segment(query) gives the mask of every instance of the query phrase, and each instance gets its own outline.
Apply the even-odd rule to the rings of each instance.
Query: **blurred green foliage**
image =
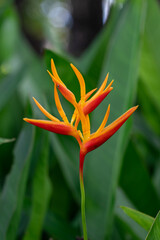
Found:
[[[85,79],[88,91],[100,85],[106,74],[110,73],[109,80],[115,79],[114,90],[91,116],[91,131],[95,131],[103,118],[109,102],[111,105],[110,122],[115,119],[132,106],[138,104],[139,108],[134,115],[111,139],[100,148],[87,156],[85,164],[84,178],[86,189],[86,214],[89,238],[91,240],[143,240],[146,236],[147,240],[160,238],[159,232],[160,227],[159,222],[160,196],[160,91],[160,7],[157,0],[135,0],[125,1],[124,5],[114,4],[111,9],[109,19],[102,31],[91,45],[80,58],[75,59],[58,47],[58,51],[45,50],[41,58],[36,54],[22,33],[21,22],[13,1],[9,0],[0,2],[0,141],[0,240],[7,240],[21,239],[26,240],[36,240],[52,238],[56,240],[75,240],[77,236],[81,236],[80,197],[78,170],[78,146],[72,138],[45,132],[44,130],[29,126],[22,121],[23,117],[44,118],[31,99],[33,95],[49,112],[58,117],[53,98],[53,84],[45,70],[50,68],[50,58],[54,59],[59,74],[68,88],[74,92],[77,100],[79,96],[79,87],[78,82],[69,65],[71,60],[82,73]],[[154,223],[148,234],[136,223],[128,218],[119,207],[121,205],[134,208],[155,218]],[[32,32],[41,36],[49,42],[52,49],[56,49],[56,45],[51,36],[51,26],[44,17],[39,17],[40,5],[37,5],[38,17],[32,26]],[[62,98],[63,106],[69,117],[74,109]],[[17,139],[11,142],[7,142],[13,138]],[[133,214],[133,219],[138,218]]]

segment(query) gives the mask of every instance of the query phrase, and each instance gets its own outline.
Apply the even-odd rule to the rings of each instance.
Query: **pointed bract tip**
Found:
[[[24,121],[29,122],[29,119],[27,118],[23,118]]]
[[[32,98],[36,104],[36,105],[40,103],[34,98],[36,97],[32,97]]]
[[[136,111],[139,106],[140,105],[137,105],[135,106],[131,108],[130,108],[133,112]]]
[[[109,76],[109,71],[106,76],[107,79]]]
[[[113,84],[114,80],[112,80],[111,82],[111,86]]]

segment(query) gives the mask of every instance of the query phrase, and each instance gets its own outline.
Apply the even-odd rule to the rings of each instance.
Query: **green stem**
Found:
[[[86,221],[85,212],[85,194],[84,185],[83,178],[83,174],[80,173],[80,181],[81,197],[81,210],[82,222],[83,232],[84,240],[88,240],[87,233]]]

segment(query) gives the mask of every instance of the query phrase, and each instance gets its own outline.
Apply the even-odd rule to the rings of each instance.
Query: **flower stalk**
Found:
[[[83,174],[80,173],[80,182],[81,198],[81,210],[82,222],[83,234],[84,240],[88,240],[87,233],[86,217],[85,214],[85,191],[84,187]]]

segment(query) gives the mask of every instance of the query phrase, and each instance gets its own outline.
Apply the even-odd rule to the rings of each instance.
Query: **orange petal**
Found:
[[[98,129],[95,134],[95,136],[102,132],[102,131],[104,128],[107,122],[109,116],[110,110],[110,103],[109,105],[104,118],[102,123]]]
[[[72,126],[77,116],[77,110],[76,108],[72,116],[71,121]],[[88,99],[97,88],[96,88],[92,90],[85,95],[85,101]],[[81,104],[81,100],[80,100],[78,104]],[[80,119],[79,118],[79,120],[80,120]]]
[[[71,119],[71,124],[72,126],[76,118],[78,113],[77,114],[77,109],[75,109]]]
[[[53,59],[51,59],[51,69],[54,77],[63,85],[65,84],[61,81],[61,80],[57,72]]]
[[[99,89],[96,94],[97,95],[102,92],[105,88],[108,80],[109,72],[106,76],[105,80],[104,81]]]
[[[61,85],[57,86],[57,87],[63,96],[74,106],[76,106],[76,99],[73,93],[67,88]]]
[[[98,89],[96,88],[87,93],[85,97],[85,102],[93,93],[94,92]]]
[[[109,91],[107,90],[111,88],[113,89],[114,88],[110,86],[113,84],[114,80],[112,80],[107,87],[103,92]]]
[[[78,115],[75,122],[75,127],[77,128],[80,121],[80,117]]]
[[[65,123],[69,123],[69,122],[63,109],[59,98],[56,85],[54,85],[54,94],[56,106],[59,113]]]
[[[91,136],[91,139],[85,143],[85,147],[87,150],[87,152],[89,152],[95,149],[107,141],[113,134],[117,132],[117,131],[125,122],[132,114],[138,107],[139,106],[134,106],[136,107],[131,108],[125,113],[112,123],[105,128],[104,129],[98,136],[94,137],[94,132]]]
[[[59,122],[59,120],[46,111],[37,100],[33,97],[33,99],[38,107],[44,115],[50,119],[51,120],[57,122]]]
[[[81,99],[84,103],[85,100],[86,90],[85,82],[84,79],[82,75],[76,67],[72,64],[70,64],[72,68],[76,75],[80,85],[81,93]]]
[[[113,88],[111,87],[106,91],[104,91],[99,95],[95,98],[92,99],[92,98],[86,103],[83,109],[83,111],[85,115],[91,113],[104,99],[111,91]]]
[[[60,85],[64,85],[62,81],[58,81],[60,80],[58,79],[53,75],[48,71],[50,70],[47,70],[48,73],[52,79],[53,82],[57,85],[62,84]]]
[[[48,71],[47,71],[51,77],[53,81],[56,85],[56,86],[64,97],[74,106],[75,106],[76,99],[73,93],[63,84],[60,83],[62,82],[60,82]]]
[[[90,135],[90,125],[89,116],[85,115],[87,116],[85,116],[81,106],[81,104],[76,103],[75,107],[77,110],[78,114],[75,125],[76,127],[76,123],[80,122],[79,121],[79,117],[81,121],[82,128],[84,139],[88,139]]]
[[[74,135],[74,131],[72,127],[69,125],[67,125],[63,123],[59,123],[46,120],[40,120],[24,118],[23,120],[38,127],[42,128],[48,131],[60,134],[67,135]]]
[[[99,89],[95,94],[89,101],[91,100],[91,101],[96,98],[97,98],[97,96],[101,94],[105,88],[108,80],[109,73],[108,73],[100,88]]]

